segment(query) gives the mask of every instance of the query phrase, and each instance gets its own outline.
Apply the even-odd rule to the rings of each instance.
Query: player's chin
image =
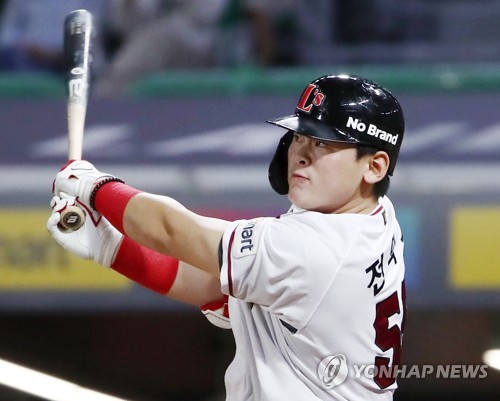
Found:
[[[289,189],[288,196],[289,201],[293,204],[303,209],[309,210],[314,209],[314,198],[311,193],[298,186],[291,185]]]

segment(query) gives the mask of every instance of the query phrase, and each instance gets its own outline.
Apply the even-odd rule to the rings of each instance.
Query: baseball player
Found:
[[[396,377],[400,356],[405,316],[403,237],[393,206],[386,194],[397,160],[404,133],[404,119],[400,104],[387,90],[364,78],[344,75],[329,75],[313,80],[300,95],[294,114],[269,122],[285,129],[269,167],[271,188],[290,199],[291,209],[278,217],[267,217],[231,222],[195,214],[171,198],[147,193],[131,187],[115,176],[100,172],[87,161],[71,161],[55,176],[53,210],[46,226],[56,241],[70,251],[114,269],[146,287],[183,302],[201,306],[211,321],[226,327],[230,324],[236,343],[236,354],[225,375],[227,400],[298,400],[391,400],[397,386]],[[76,231],[63,231],[58,224],[61,210],[76,203],[86,209],[88,217],[83,227]]]

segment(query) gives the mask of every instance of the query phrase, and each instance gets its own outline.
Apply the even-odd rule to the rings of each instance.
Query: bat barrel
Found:
[[[68,132],[68,160],[78,160],[82,158],[84,130],[89,88],[92,56],[93,22],[91,13],[85,10],[79,9],[68,14],[64,22],[64,52],[66,72],[67,104]],[[61,212],[61,218],[60,225],[67,229],[76,230],[84,223],[86,217],[84,210],[75,205],[69,207]]]
[[[92,14],[85,10],[76,10],[67,15],[64,24],[64,52],[67,75],[67,89],[70,102],[86,104],[87,102],[90,76],[90,66],[92,59],[92,49],[93,23]]]
[[[68,100],[68,108],[67,112],[68,122],[68,159],[75,160],[82,158],[84,129],[86,112],[90,82],[90,66],[92,59],[91,55],[93,34],[93,21],[92,14],[86,10],[80,9],[72,12],[67,15],[64,22],[64,52],[67,76],[66,77]]]

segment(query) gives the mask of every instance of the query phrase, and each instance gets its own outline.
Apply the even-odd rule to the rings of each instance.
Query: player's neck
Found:
[[[371,214],[378,204],[378,198],[372,196],[367,198],[358,197],[352,200],[336,210],[331,213],[337,214],[349,213],[360,214]]]

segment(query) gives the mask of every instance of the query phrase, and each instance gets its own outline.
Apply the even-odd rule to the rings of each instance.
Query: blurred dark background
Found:
[[[301,90],[314,78],[329,73],[361,74],[382,84],[396,95],[405,110],[407,129],[399,162],[389,193],[398,211],[405,238],[409,316],[404,337],[403,362],[406,366],[484,365],[484,351],[500,348],[500,198],[500,0],[315,0],[286,0],[275,2],[253,0],[155,1],[4,0],[0,2],[0,122],[0,358],[51,374],[85,386],[134,401],[216,401],[224,399],[223,374],[235,351],[231,332],[212,327],[199,311],[153,294],[90,262],[83,262],[61,250],[45,232],[52,178],[66,158],[66,122],[64,78],[61,55],[62,21],[69,11],[83,7],[93,12],[97,29],[94,51],[94,84],[87,117],[84,157],[141,189],[172,196],[198,212],[229,219],[279,214],[287,209],[287,200],[273,193],[267,182],[267,166],[282,132],[264,123],[268,119],[292,113]],[[395,397],[397,401],[498,400],[500,396],[500,373],[492,361],[486,378],[402,377]],[[31,401],[39,398],[0,385],[0,400]]]

